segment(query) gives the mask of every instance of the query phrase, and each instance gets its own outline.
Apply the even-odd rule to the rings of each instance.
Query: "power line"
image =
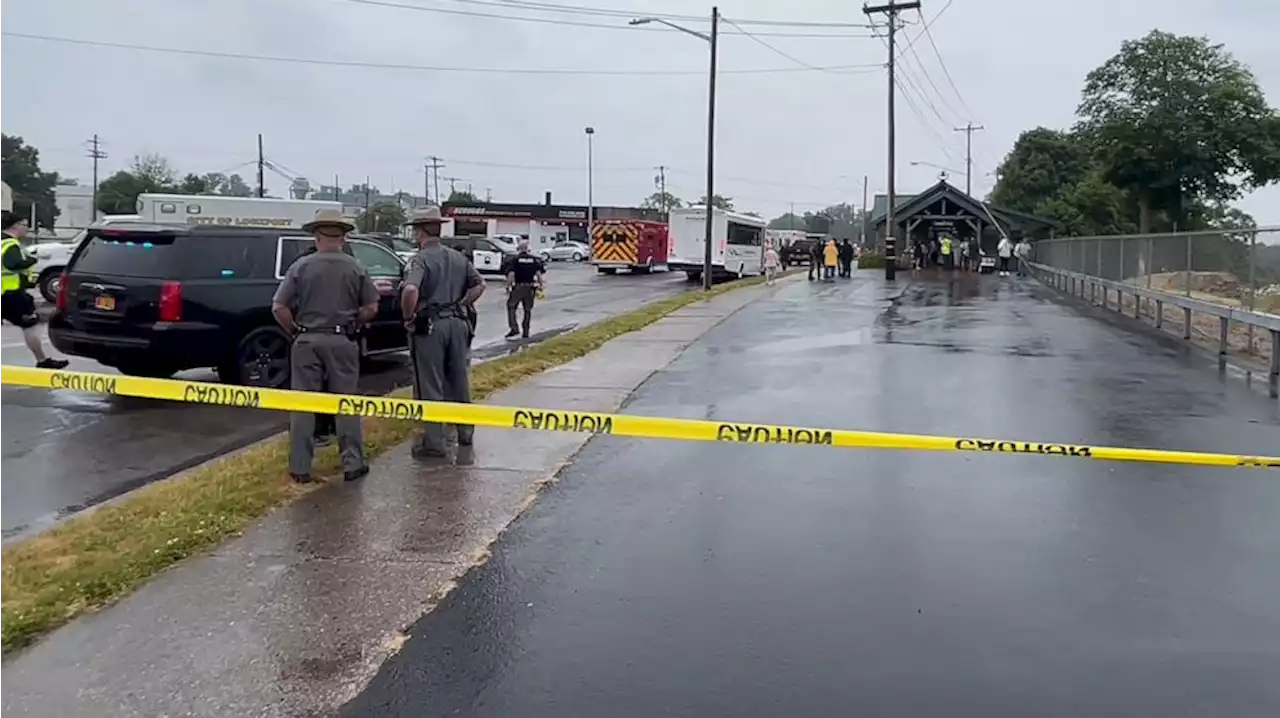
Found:
[[[526,16],[424,6],[388,0],[344,0],[356,4],[435,13],[563,26],[632,31],[663,32],[674,32],[674,29],[663,27],[633,26],[620,22],[616,24],[588,22],[584,21],[545,17]],[[851,38],[868,37],[867,35],[851,33],[810,33],[767,32],[759,34],[773,37],[838,38]],[[525,9],[520,6],[510,5],[508,9]],[[624,15],[615,15],[621,19]],[[526,8],[532,10],[536,8]]]
[[[615,9],[557,3],[535,2],[523,0],[449,0],[456,3],[487,6],[494,6],[512,10],[513,6],[525,9],[585,15],[628,18],[643,17],[652,17],[685,22],[706,22],[708,17],[667,13],[656,13],[644,10],[628,9]],[[843,22],[748,19],[737,21],[741,24],[771,26],[833,28],[868,28],[868,24]]]
[[[705,71],[685,70],[662,71],[658,70],[606,70],[563,68],[491,68],[435,66],[263,55],[141,45],[26,33],[3,31],[0,35],[29,40],[125,50],[236,60],[274,62],[294,64],[427,72],[445,72],[491,74],[528,75],[621,76],[705,76]],[[811,69],[827,71],[854,70],[868,66],[855,64],[812,68],[750,68],[721,70],[722,74],[757,74],[802,72]]]
[[[922,22],[922,29],[914,37],[910,39],[899,53],[899,58],[903,55],[927,32],[929,28],[952,4],[953,0],[947,0],[941,8],[929,20]],[[921,17],[923,18],[922,12]]]
[[[924,23],[923,28],[923,32],[927,38],[939,62],[945,77],[962,105],[969,116],[973,116],[973,112],[968,106],[963,97],[960,93],[935,43],[929,28],[929,23]]]
[[[738,29],[742,34],[778,55],[787,59],[803,67],[813,70],[821,70],[823,69],[799,59],[779,49],[740,27],[736,22],[731,19],[721,16],[721,19]]]
[[[945,107],[957,117],[963,117],[948,101],[946,97],[938,88],[929,74],[923,62],[913,47],[909,50],[917,63],[920,73],[936,95],[942,102]],[[907,67],[907,63],[904,62],[902,66]]]

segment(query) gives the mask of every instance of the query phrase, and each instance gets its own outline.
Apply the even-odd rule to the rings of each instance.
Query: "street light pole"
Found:
[[[720,16],[717,7],[713,6],[711,17],[711,30],[709,35],[689,29],[663,19],[652,17],[637,18],[629,21],[629,25],[639,25],[651,23],[658,23],[708,42],[710,47],[707,148],[707,173],[705,207],[706,214],[703,271],[703,286],[706,291],[712,289],[712,246],[714,230],[714,152],[718,27]]]
[[[586,222],[586,229],[587,233],[586,240],[588,244],[592,241],[593,222],[594,214],[593,191],[593,136],[595,132],[594,127],[588,126],[585,130],[588,146],[588,206]]]

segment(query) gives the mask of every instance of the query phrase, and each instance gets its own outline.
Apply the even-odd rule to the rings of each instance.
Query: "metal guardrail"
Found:
[[[1197,313],[1216,317],[1219,321],[1218,359],[1220,369],[1225,369],[1229,354],[1229,340],[1232,324],[1270,332],[1270,350],[1268,380],[1269,395],[1274,398],[1280,397],[1280,316],[1198,299],[1188,296],[1146,287],[1129,282],[1107,279],[1080,272],[1053,267],[1039,262],[1027,261],[1027,265],[1038,279],[1060,291],[1110,308],[1110,292],[1116,292],[1115,309],[1124,314],[1126,296],[1133,296],[1134,318],[1141,319],[1142,299],[1148,302],[1148,315],[1153,317],[1156,328],[1163,329],[1166,306],[1182,309],[1183,340],[1191,340],[1193,335],[1193,314]],[[1154,312],[1150,311],[1151,304],[1155,307]]]

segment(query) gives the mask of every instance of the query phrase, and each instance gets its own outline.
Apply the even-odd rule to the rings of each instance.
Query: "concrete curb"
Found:
[[[9,679],[2,710],[11,715],[240,715],[281,716],[328,714],[356,695],[406,639],[405,631],[450,592],[464,574],[487,559],[490,546],[590,440],[590,435],[503,431],[478,428],[475,449],[430,467],[412,461],[406,443],[379,457],[365,481],[317,490],[274,512],[211,554],[190,559],[164,572],[115,605],[76,620],[5,662]],[[698,338],[749,303],[800,277],[792,274],[775,285],[746,287],[682,308],[639,331],[616,337],[593,353],[529,379],[489,398],[494,403],[590,411],[616,411],[649,376],[666,366]]]

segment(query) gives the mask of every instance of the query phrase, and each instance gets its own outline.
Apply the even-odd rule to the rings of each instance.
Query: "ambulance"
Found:
[[[632,273],[647,273],[657,269],[666,269],[669,252],[669,233],[667,224],[655,221],[624,219],[598,220],[593,223],[590,249],[591,261],[600,274],[614,274],[620,269],[626,269]]]

